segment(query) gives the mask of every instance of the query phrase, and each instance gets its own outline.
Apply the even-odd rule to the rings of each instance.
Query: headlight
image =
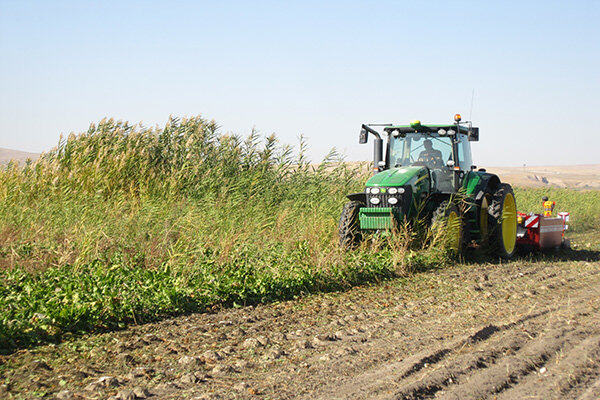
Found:
[[[380,199],[378,198],[371,198],[370,201],[370,203],[376,205],[380,203]]]
[[[366,189],[366,193],[369,194],[370,193],[370,189],[368,186]]]
[[[388,203],[393,205],[397,204],[398,200],[397,198],[393,197],[392,197],[388,199]]]
[[[375,188],[371,188],[371,192],[369,193],[374,194],[378,194],[380,191],[380,189],[376,187]]]
[[[398,192],[399,194],[403,194],[405,191],[405,189],[403,188],[398,188]]]
[[[398,191],[398,189],[393,187],[391,188],[389,188],[388,191],[389,194],[396,194]]]

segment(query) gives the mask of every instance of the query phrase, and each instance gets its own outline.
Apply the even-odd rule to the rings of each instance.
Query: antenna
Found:
[[[472,121],[472,114],[474,98],[474,89],[473,87],[472,92],[471,105],[470,107],[469,120]]]

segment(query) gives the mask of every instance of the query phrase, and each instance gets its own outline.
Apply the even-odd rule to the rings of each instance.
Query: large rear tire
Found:
[[[489,236],[490,248],[493,254],[504,259],[509,259],[513,257],[516,251],[517,218],[516,203],[515,197],[512,188],[509,184],[500,184],[494,193],[488,209],[489,215]]]
[[[433,213],[431,226],[434,231],[442,229],[449,249],[455,254],[459,254],[463,252],[464,244],[464,223],[462,215],[458,207],[455,203],[448,201],[443,201]]]
[[[344,205],[338,225],[340,241],[340,246],[345,249],[353,249],[359,244],[362,239],[359,220],[359,209],[365,205],[358,201],[350,201]]]

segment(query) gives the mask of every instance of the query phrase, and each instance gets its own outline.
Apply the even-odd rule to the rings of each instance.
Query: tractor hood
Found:
[[[375,186],[381,186],[385,187],[400,186],[406,185],[423,170],[427,167],[419,166],[405,166],[407,167],[392,168],[378,173],[369,179],[366,183],[366,187]]]

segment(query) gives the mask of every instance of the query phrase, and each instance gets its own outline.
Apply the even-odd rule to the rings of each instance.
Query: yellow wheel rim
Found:
[[[503,205],[502,216],[502,235],[504,248],[508,254],[513,252],[515,248],[516,242],[517,221],[516,216],[516,205],[514,197],[510,192],[505,197]]]
[[[458,251],[460,246],[461,232],[462,229],[459,215],[454,211],[450,211],[447,217],[446,226],[448,233],[448,244],[451,250]]]
[[[486,240],[488,236],[488,215],[489,203],[487,197],[484,196],[482,200],[481,208],[480,213],[480,232],[482,239]]]

